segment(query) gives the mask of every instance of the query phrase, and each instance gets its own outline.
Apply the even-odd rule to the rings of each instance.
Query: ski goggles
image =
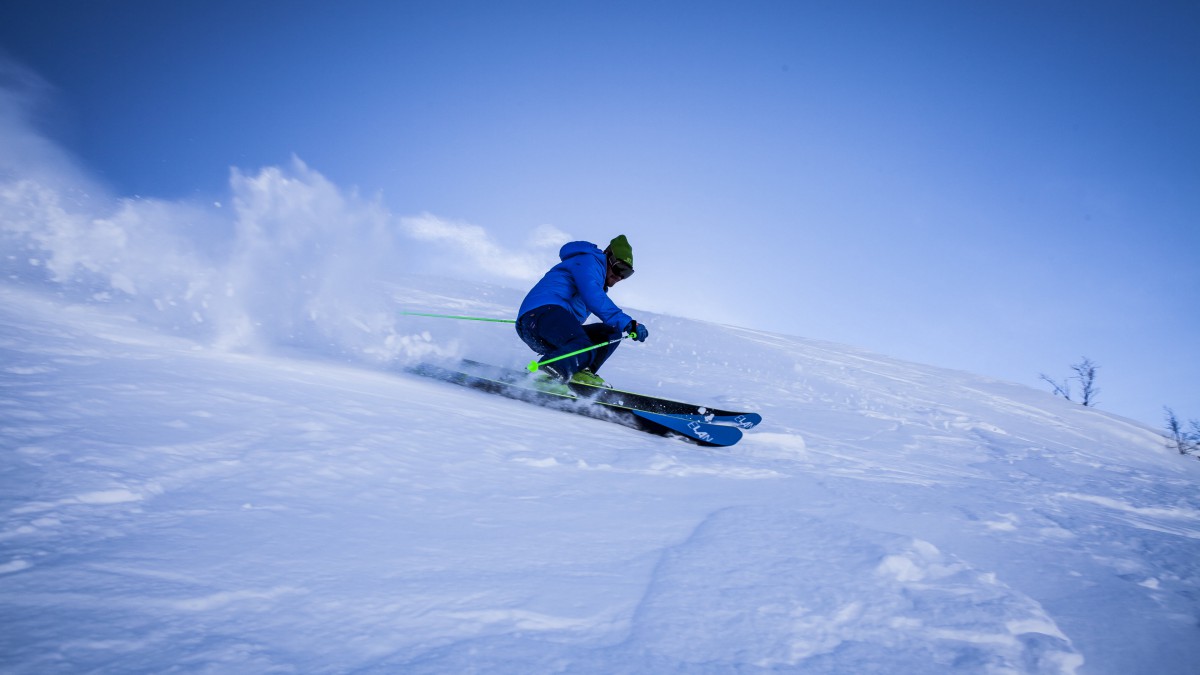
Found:
[[[626,279],[633,275],[634,271],[633,267],[628,263],[623,260],[617,259],[613,259],[610,267],[614,275],[618,278],[622,280]]]

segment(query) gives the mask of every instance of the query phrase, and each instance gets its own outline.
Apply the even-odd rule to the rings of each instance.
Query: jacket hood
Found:
[[[603,255],[603,252],[594,243],[583,241],[570,242],[562,246],[559,253],[560,259],[564,261],[572,257],[580,255],[589,254]]]

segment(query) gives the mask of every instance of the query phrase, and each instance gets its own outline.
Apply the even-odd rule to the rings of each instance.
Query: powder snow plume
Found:
[[[408,274],[435,271],[467,279],[529,282],[555,260],[554,253],[569,237],[551,226],[536,227],[519,253],[500,244],[482,227],[425,213],[415,216],[394,215],[381,201],[337,186],[295,156],[285,166],[230,170],[228,199],[207,203],[116,196],[88,175],[68,153],[36,131],[33,117],[48,87],[35,75],[8,63],[0,81],[0,215],[0,272],[9,283],[54,293],[71,301],[112,306],[146,324],[226,349],[267,350],[280,346],[317,348],[351,358],[427,356],[429,340],[407,334],[396,325],[394,289]]]

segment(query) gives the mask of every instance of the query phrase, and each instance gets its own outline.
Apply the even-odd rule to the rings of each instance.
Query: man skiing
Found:
[[[543,366],[539,377],[559,385],[574,382],[598,386],[608,386],[596,373],[619,344],[616,340],[625,334],[637,341],[645,341],[649,330],[618,308],[606,294],[610,287],[634,274],[632,249],[625,235],[617,235],[603,252],[592,242],[580,241],[567,243],[560,250],[560,262],[548,271],[526,296],[519,309],[516,330],[521,339],[545,360],[608,342],[613,342]],[[589,314],[597,316],[602,323],[582,324]]]

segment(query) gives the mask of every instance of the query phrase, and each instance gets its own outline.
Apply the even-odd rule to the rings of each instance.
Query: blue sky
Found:
[[[882,353],[1039,386],[1039,371],[1061,379],[1084,354],[1101,364],[1099,407],[1158,425],[1164,403],[1186,417],[1200,417],[1200,361],[1197,357],[1200,231],[1200,5],[1195,3],[1003,2],[108,2],[9,0],[0,11],[2,57],[34,72],[54,90],[36,123],[115,194],[207,203],[228,200],[231,167],[252,171],[298,158],[339,186],[377,197],[395,214],[429,214],[479,226],[512,250],[543,224],[592,241],[625,232],[634,246],[638,272],[615,299],[632,306],[862,346]]]

